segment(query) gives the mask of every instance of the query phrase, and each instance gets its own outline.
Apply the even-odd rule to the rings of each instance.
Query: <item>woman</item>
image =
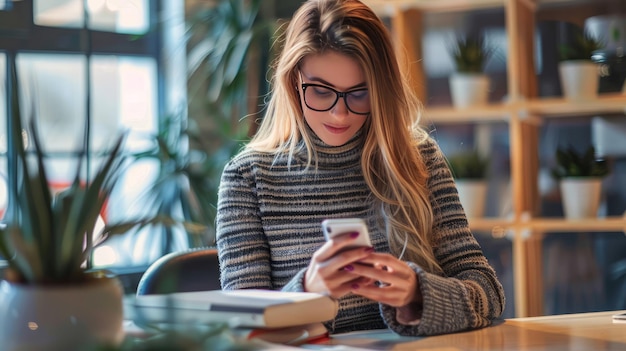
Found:
[[[388,32],[381,21],[367,6],[356,0],[309,0],[295,13],[284,34],[283,48],[275,67],[272,92],[263,121],[251,142],[224,169],[220,186],[217,222],[217,239],[223,289],[255,288],[326,293],[340,301],[340,312],[327,326],[334,333],[368,329],[388,328],[402,335],[429,335],[483,327],[501,315],[504,304],[502,287],[470,230],[443,155],[437,145],[418,125],[420,106],[400,72]],[[356,239],[358,233],[347,233],[326,242],[320,224],[325,218],[363,218],[368,225],[373,247],[341,250]]]

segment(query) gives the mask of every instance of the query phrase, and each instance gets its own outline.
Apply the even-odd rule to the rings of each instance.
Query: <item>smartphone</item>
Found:
[[[322,227],[325,238],[328,240],[337,235],[350,232],[358,232],[359,236],[355,238],[354,243],[345,249],[350,249],[360,247],[370,247],[372,246],[367,226],[364,220],[357,218],[348,218],[344,219],[327,219],[322,222]]]

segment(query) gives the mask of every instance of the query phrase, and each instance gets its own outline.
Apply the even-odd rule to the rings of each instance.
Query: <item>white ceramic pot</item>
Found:
[[[566,218],[571,219],[576,219],[593,218],[597,217],[598,210],[601,198],[602,182],[602,178],[588,177],[578,177],[574,178],[565,178],[561,179],[560,184],[561,195],[564,213]]]
[[[5,351],[81,350],[95,344],[120,345],[124,338],[123,321],[123,288],[118,278],[104,277],[96,278],[81,286],[36,286],[11,283],[5,280],[0,281],[0,348]]]
[[[454,73],[449,78],[450,89],[453,106],[457,108],[486,105],[488,103],[489,89],[489,78],[487,75],[475,73]]]
[[[587,60],[574,60],[572,61],[563,61],[559,63],[559,70],[561,86],[564,97],[569,100],[589,100],[597,98],[599,82],[598,68],[597,64]]]
[[[485,180],[455,179],[460,201],[468,218],[480,218],[484,216],[487,192],[487,183]]]

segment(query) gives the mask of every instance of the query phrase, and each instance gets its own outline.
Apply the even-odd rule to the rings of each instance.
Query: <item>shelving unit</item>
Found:
[[[580,220],[567,220],[563,218],[537,218],[539,196],[537,180],[539,165],[539,129],[544,120],[554,118],[626,113],[626,94],[603,94],[593,101],[568,101],[562,98],[537,98],[537,84],[534,63],[534,31],[536,14],[540,6],[557,4],[566,8],[593,5],[594,1],[586,0],[363,0],[382,16],[390,18],[392,30],[403,54],[408,53],[407,62],[419,62],[408,66],[408,74],[415,87],[416,94],[426,101],[425,72],[419,63],[422,56],[421,39],[424,29],[420,27],[424,17],[432,13],[503,9],[507,42],[507,102],[491,104],[483,107],[463,109],[448,107],[425,107],[423,123],[445,124],[464,123],[486,124],[503,121],[508,124],[510,139],[510,175],[512,206],[512,214],[507,218],[483,218],[470,220],[471,230],[491,232],[494,237],[508,236],[512,241],[514,280],[514,294],[516,317],[543,315],[542,252],[542,239],[545,232],[626,232],[626,216]],[[585,15],[580,13],[572,15],[564,11],[563,18],[579,18]]]

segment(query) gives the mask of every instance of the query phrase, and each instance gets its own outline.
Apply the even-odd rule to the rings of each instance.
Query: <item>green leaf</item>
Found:
[[[472,37],[458,36],[454,44],[449,50],[455,64],[458,72],[477,73],[482,73],[485,64],[494,52],[494,48],[486,44],[483,35],[476,37]]]
[[[573,42],[562,44],[559,47],[560,58],[562,61],[573,60],[591,60],[593,52],[604,48],[606,44],[601,40],[595,38],[590,32],[581,30]]]
[[[572,146],[565,148],[557,148],[555,155],[557,165],[552,171],[552,176],[558,179],[565,177],[602,177],[609,174],[609,166],[606,160],[597,159],[595,155],[595,148],[591,145],[581,153],[577,152]]]
[[[461,152],[447,158],[447,162],[454,178],[459,179],[482,179],[486,177],[489,164],[488,158],[482,157],[477,150],[466,152]]]
[[[36,246],[24,240],[21,230],[16,226],[9,226],[4,234],[7,241],[6,245],[11,248],[13,255],[8,257],[13,261],[13,265],[23,278],[27,281],[42,281],[46,279],[41,259]]]

